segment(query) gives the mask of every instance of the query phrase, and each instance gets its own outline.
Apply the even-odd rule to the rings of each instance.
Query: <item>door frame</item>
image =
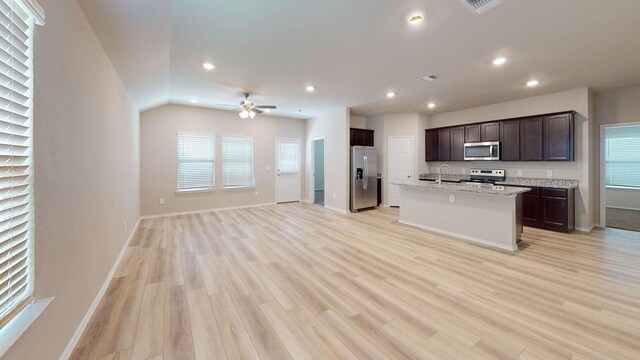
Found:
[[[310,195],[310,203],[315,204],[315,149],[314,142],[319,140],[323,140],[323,170],[325,187],[324,192],[325,199],[324,200],[325,207],[327,202],[326,177],[326,140],[324,135],[319,137],[315,137],[311,139],[310,148],[311,146],[310,157],[310,189],[309,187]]]
[[[606,128],[610,127],[631,126],[640,126],[640,121],[633,122],[618,123],[606,124],[600,124],[600,140],[599,138],[600,145],[600,203],[600,227],[606,228],[606,172],[605,149],[606,132]]]
[[[275,137],[275,156],[274,158],[275,162],[274,166],[275,192],[275,203],[278,203],[278,171],[279,149],[279,142],[283,140],[288,141],[295,141],[299,144],[298,165],[299,187],[300,188],[299,195],[297,200],[298,202],[302,200],[302,184],[303,180],[302,163],[302,139],[293,137]]]
[[[391,182],[389,161],[390,157],[390,139],[395,138],[411,138],[411,153],[412,157],[410,162],[411,166],[411,175],[413,178],[414,174],[414,135],[395,135],[387,137],[387,144],[386,148],[387,152],[385,158],[385,167],[386,179],[382,179],[386,182],[386,191],[387,199],[386,203],[383,202],[383,206],[390,207],[389,194],[390,194]],[[383,199],[384,201],[384,193],[383,195]]]

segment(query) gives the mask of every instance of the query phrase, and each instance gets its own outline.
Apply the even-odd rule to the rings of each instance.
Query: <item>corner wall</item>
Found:
[[[321,137],[325,137],[325,207],[344,212],[349,212],[349,174],[350,154],[349,139],[350,113],[349,109],[342,108],[307,121],[306,126],[306,136],[304,198],[312,202],[312,180],[313,172],[311,168],[312,160],[312,140]]]
[[[2,360],[58,359],[92,304],[139,217],[139,126],[137,109],[133,105],[121,80],[75,1],[65,0],[40,1],[46,12],[46,25],[35,29],[34,145],[35,185],[35,298],[56,297],[49,306],[5,355]]]

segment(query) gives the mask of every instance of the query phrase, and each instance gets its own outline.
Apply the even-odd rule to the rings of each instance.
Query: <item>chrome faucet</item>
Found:
[[[450,175],[452,174],[452,170],[450,166],[447,164],[443,164],[441,165],[440,165],[438,173],[438,180],[436,181],[438,184],[442,184],[442,169],[443,167],[447,167],[449,169],[449,173]]]

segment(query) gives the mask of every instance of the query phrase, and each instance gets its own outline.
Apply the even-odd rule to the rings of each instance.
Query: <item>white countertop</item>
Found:
[[[500,185],[494,186],[488,186],[478,187],[471,185],[455,183],[445,183],[439,184],[429,181],[415,181],[411,183],[392,183],[395,185],[436,190],[450,191],[472,193],[483,195],[502,196],[516,196],[519,194],[527,192],[531,190],[530,188],[501,186]]]

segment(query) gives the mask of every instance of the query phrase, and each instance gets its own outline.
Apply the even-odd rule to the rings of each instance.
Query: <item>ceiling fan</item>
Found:
[[[239,111],[240,118],[244,119],[249,118],[253,119],[257,114],[261,114],[265,111],[274,110],[278,108],[274,105],[254,105],[254,103],[248,99],[251,94],[245,91],[244,96],[244,100],[240,101],[240,106],[235,109],[235,110]]]

